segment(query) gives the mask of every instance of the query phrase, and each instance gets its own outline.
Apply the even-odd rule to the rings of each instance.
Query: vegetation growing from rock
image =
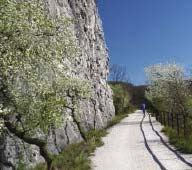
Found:
[[[72,77],[68,72],[69,63],[79,54],[72,34],[70,31],[71,22],[68,18],[63,18],[59,16],[55,17],[50,16],[42,0],[1,0],[0,5],[0,99],[0,128],[2,132],[7,130],[15,135],[27,143],[36,145],[40,148],[40,153],[46,161],[49,169],[51,169],[52,159],[47,149],[47,142],[46,144],[47,135],[51,127],[57,127],[67,118],[65,114],[65,109],[75,109],[79,99],[88,95],[88,83],[77,78]],[[70,97],[74,100],[72,104],[68,103],[67,97]]]
[[[105,129],[101,130],[92,130],[87,133],[86,132],[86,137],[87,141],[85,143],[85,141],[80,143],[74,144],[67,146],[63,152],[58,155],[54,157],[53,162],[53,167],[57,169],[68,170],[89,170],[91,169],[91,165],[90,158],[89,158],[92,154],[95,151],[96,147],[102,146],[103,144],[101,137],[105,136],[107,133]],[[44,170],[46,169],[45,164],[39,164],[32,170]]]
[[[107,128],[109,128],[120,122],[123,118],[127,117],[127,113],[123,113],[119,115],[117,115],[115,116],[112,121],[109,122],[107,127],[106,128],[106,129],[96,130],[92,130],[86,133],[86,141],[80,143],[74,144],[67,146],[63,152],[53,158],[53,167],[57,169],[68,170],[90,170],[91,168],[91,163],[90,158],[97,147],[103,146],[102,137],[107,136]],[[40,164],[34,168],[30,170],[45,170],[46,168],[45,164]]]
[[[91,130],[85,134],[87,140],[80,143],[70,145],[64,149],[64,151],[57,156],[54,157],[53,162],[53,167],[57,169],[68,170],[77,170],[75,169],[82,170],[90,170],[91,168],[91,164],[90,157],[93,153],[97,147],[99,147],[103,145],[102,139],[101,138],[107,135],[107,128],[109,128],[120,122],[123,118],[127,117],[130,112],[134,111],[135,107],[130,103],[130,98],[129,94],[127,90],[123,85],[117,84],[116,85],[110,84],[111,88],[112,86],[114,100],[114,104],[116,108],[116,114],[114,118],[110,121],[105,129],[97,130]],[[31,170],[45,170],[45,164],[39,164],[33,169]],[[121,104],[117,102],[120,102],[116,99],[120,99]]]

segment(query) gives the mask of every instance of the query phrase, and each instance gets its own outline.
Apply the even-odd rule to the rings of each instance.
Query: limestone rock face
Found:
[[[81,141],[83,140],[82,131],[87,131],[94,128],[104,128],[114,115],[114,109],[111,90],[107,84],[108,69],[109,61],[108,53],[106,47],[101,22],[98,13],[95,0],[46,0],[46,3],[51,15],[63,15],[72,18],[75,22],[72,28],[71,28],[77,40],[79,46],[82,52],[81,53],[73,67],[75,68],[75,74],[79,77],[87,80],[91,83],[92,93],[89,100],[82,100],[80,104],[80,111],[77,113],[73,113],[69,109],[68,113],[71,118],[64,122],[60,128],[52,130],[47,140],[49,149],[53,153],[57,154],[66,147],[66,145]],[[17,168],[18,162],[27,162],[27,165],[32,166],[45,160],[40,155],[37,147],[29,145],[8,132],[0,140],[0,169],[5,170],[11,170]]]

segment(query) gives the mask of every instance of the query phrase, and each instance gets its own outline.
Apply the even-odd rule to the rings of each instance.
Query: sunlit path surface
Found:
[[[109,130],[109,134],[103,138],[105,144],[101,147],[96,150],[95,154],[92,158],[92,168],[95,170],[158,170],[164,168],[168,170],[192,170],[192,168],[177,158],[178,157],[163,144],[160,139],[152,129],[149,123],[149,117],[147,114],[142,124],[142,126],[146,139],[147,144],[149,148],[147,148],[144,139],[140,126],[140,123],[143,117],[142,111],[136,111],[135,113],[131,114],[120,123]],[[152,119],[154,124],[154,128],[158,131],[161,129],[160,125]],[[160,163],[162,166],[161,168]]]

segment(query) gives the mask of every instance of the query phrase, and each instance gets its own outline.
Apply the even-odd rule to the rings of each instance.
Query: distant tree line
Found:
[[[126,67],[121,65],[116,64],[112,64],[110,67],[110,74],[109,83],[113,91],[113,100],[116,111],[116,114],[125,112],[129,110],[132,110],[133,106],[135,108],[140,108],[141,103],[147,101],[145,97],[145,92],[146,86],[144,85],[137,86],[133,85],[130,81]]]

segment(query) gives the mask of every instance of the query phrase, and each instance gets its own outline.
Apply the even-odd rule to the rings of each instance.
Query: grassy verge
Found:
[[[107,128],[109,128],[120,122],[122,119],[128,116],[128,114],[121,114],[116,116],[112,119],[113,120],[109,122]]]
[[[87,139],[87,143],[83,142],[76,144],[72,144],[66,147],[65,150],[58,155],[55,155],[53,161],[53,167],[58,170],[89,170],[90,168],[90,160],[89,158],[96,148],[97,147],[103,145],[101,138],[107,134],[106,130],[92,130],[86,134]],[[46,170],[46,168],[45,164],[39,164],[32,170]]]
[[[192,136],[190,136],[186,139],[185,139],[183,134],[182,134],[178,136],[176,130],[173,129],[169,127],[164,127],[162,130],[162,132],[166,133],[164,134],[168,136],[170,144],[174,145],[178,150],[184,153],[190,153],[191,155],[192,151]]]
[[[111,122],[110,121],[106,129],[98,130],[93,130],[89,131],[86,135],[87,139],[87,142],[83,142],[76,144],[74,144],[67,146],[63,152],[58,155],[54,156],[53,165],[53,167],[57,170],[90,170],[91,168],[91,162],[89,157],[92,155],[96,148],[103,145],[102,138],[103,137],[107,135],[107,128],[108,128],[118,123],[124,118],[129,115],[127,114],[122,114],[115,116]],[[39,164],[32,170],[46,170],[46,168],[45,164]]]

